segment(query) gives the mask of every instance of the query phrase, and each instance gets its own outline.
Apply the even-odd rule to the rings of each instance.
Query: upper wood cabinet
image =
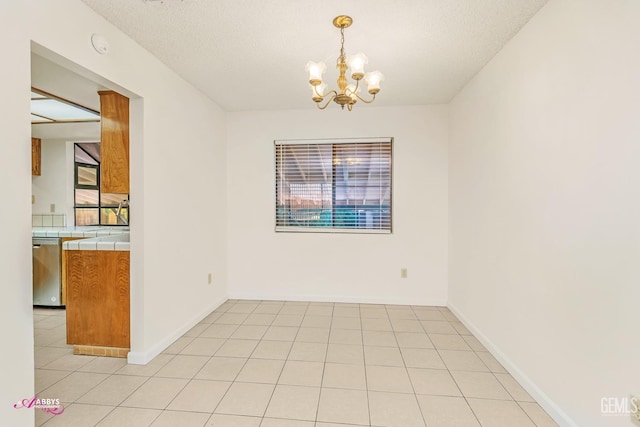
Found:
[[[32,150],[32,176],[41,176],[41,138],[31,138]]]
[[[100,154],[101,158],[101,191],[107,193],[114,193],[129,194],[129,98],[113,91],[99,91],[100,98],[101,128]]]

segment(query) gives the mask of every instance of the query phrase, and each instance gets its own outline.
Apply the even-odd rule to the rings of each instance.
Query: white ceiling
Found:
[[[304,65],[309,60],[326,61],[328,68],[325,78],[330,88],[335,87],[336,72],[333,66],[339,52],[340,33],[332,24],[333,17],[342,14],[350,15],[355,23],[345,31],[345,48],[348,53],[364,52],[369,58],[368,70],[380,69],[385,77],[376,105],[407,105],[449,102],[461,89],[548,0],[198,0],[81,0],[123,31],[228,111],[301,108],[313,108]]]

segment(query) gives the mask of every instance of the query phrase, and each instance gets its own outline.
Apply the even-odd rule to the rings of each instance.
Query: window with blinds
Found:
[[[275,213],[276,231],[358,232],[391,233],[392,215],[391,192],[392,186],[392,137],[357,140],[299,141],[275,141],[276,199]]]

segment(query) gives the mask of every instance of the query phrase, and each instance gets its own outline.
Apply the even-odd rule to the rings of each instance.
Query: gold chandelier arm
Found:
[[[356,93],[355,92],[355,96],[360,100],[363,101],[363,102],[368,104],[373,103],[374,99],[375,101],[376,96],[377,95],[373,94],[371,99],[370,100],[366,100],[361,97]]]
[[[332,94],[331,95],[327,100],[327,102],[323,105],[325,106],[320,106],[320,103],[321,101],[316,102],[317,107],[322,110],[326,109],[329,103],[337,96],[337,92],[334,90],[323,96],[322,99],[323,101],[328,95]]]

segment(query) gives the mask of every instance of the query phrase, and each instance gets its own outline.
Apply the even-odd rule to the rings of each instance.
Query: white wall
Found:
[[[41,143],[41,176],[32,176],[32,195],[35,196],[35,202],[32,206],[32,210],[33,214],[50,214],[51,204],[55,204],[55,212],[58,214],[66,214],[67,224],[73,226],[73,191],[69,192],[69,188],[73,189],[73,181],[69,182],[69,164],[67,156],[67,141],[63,140],[43,140]]]
[[[14,403],[34,395],[33,354],[33,330],[32,309],[30,218],[31,212],[31,150],[29,116],[29,46],[26,30],[28,26],[26,20],[27,8],[25,2],[0,2],[0,50],[3,56],[3,64],[11,64],[0,68],[0,92],[9,102],[0,103],[0,195],[4,208],[0,210],[0,221],[11,226],[4,226],[2,232],[3,250],[0,258],[1,286],[3,301],[0,316],[2,347],[0,354],[0,425],[21,427],[34,426],[34,415],[32,410],[12,408]]]
[[[331,107],[325,111],[309,110],[228,113],[227,137],[229,268],[229,287],[231,296],[241,298],[294,299],[425,304],[447,304],[447,106],[388,108],[378,108],[362,105],[350,112]],[[378,137],[394,136],[393,167],[393,235],[274,233],[274,139]],[[408,270],[408,278],[400,279],[400,270],[405,266]]]
[[[601,397],[628,397],[629,393],[640,393],[640,376],[635,368],[640,358],[640,341],[638,337],[640,289],[640,197],[640,1],[551,0],[451,103],[449,195],[450,223],[450,304],[558,420],[566,426],[631,426],[628,416],[602,418],[600,411]]]

